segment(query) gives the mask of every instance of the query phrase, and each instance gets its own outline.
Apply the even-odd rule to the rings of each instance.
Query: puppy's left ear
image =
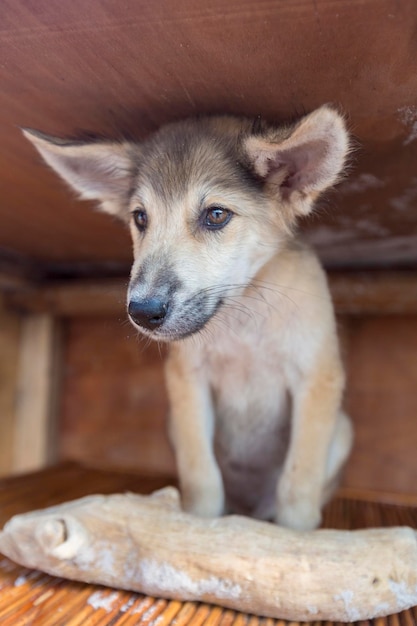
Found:
[[[281,139],[279,131],[272,131],[266,135],[248,137],[245,142],[244,148],[250,163],[257,176],[264,180],[267,191],[280,199],[294,214],[305,215],[309,213],[315,200],[319,194],[336,182],[343,168],[349,149],[349,139],[343,118],[333,109],[328,106],[323,106],[300,120],[286,138]]]
[[[135,171],[134,146],[127,142],[103,141],[95,141],[83,142],[62,140],[30,129],[23,129],[23,134],[35,147],[49,166],[83,199],[96,200],[99,204],[100,209],[123,219],[127,217],[127,202]]]

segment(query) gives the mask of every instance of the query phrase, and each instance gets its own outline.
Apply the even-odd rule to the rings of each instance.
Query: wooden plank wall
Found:
[[[60,323],[55,317],[46,313],[25,315],[21,322],[21,336],[19,344],[19,364],[16,388],[12,468],[14,472],[28,472],[54,462],[56,449],[55,434],[59,418],[56,412],[59,396],[61,376],[60,341]]]
[[[354,420],[356,428],[356,441],[345,477],[346,484],[353,487],[367,487],[398,492],[417,493],[417,316],[399,316],[352,317],[346,320],[347,344],[348,391],[346,400],[347,408]]]
[[[146,341],[139,339],[127,321],[104,317],[79,317],[67,319],[64,323],[64,341],[65,345],[60,428],[58,437],[60,457],[73,459],[98,466],[108,466],[154,473],[171,474],[175,471],[173,457],[167,440],[165,422],[168,409],[163,376],[163,355],[153,343],[146,347]]]
[[[167,407],[162,370],[163,356],[154,345],[146,346],[123,320],[113,318],[80,317],[67,320],[65,324],[66,346],[59,443],[60,458],[69,458],[99,466],[110,466],[163,474],[174,472],[174,459],[166,436],[165,421]],[[388,490],[406,493],[417,493],[417,463],[415,449],[417,438],[417,315],[391,315],[387,316],[341,316],[340,321],[348,378],[347,407],[355,422],[357,441],[343,481],[346,486]]]
[[[12,312],[5,304],[6,297],[0,293],[0,476],[18,472],[35,470],[56,460],[55,455],[57,447],[55,439],[56,427],[59,421],[56,411],[59,401],[61,370],[59,320],[45,312],[20,315]]]
[[[14,434],[16,399],[16,384],[18,372],[18,361],[20,334],[20,319],[16,316],[5,310],[3,303],[3,299],[0,293],[0,476],[8,473],[12,465]]]

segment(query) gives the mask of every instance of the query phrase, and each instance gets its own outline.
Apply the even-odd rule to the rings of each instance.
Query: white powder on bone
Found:
[[[349,590],[345,590],[339,594],[334,596],[335,601],[341,600],[344,604],[344,606],[347,618],[351,621],[356,621],[360,620],[360,614],[358,610],[352,605],[354,599],[354,595],[353,591]]]
[[[397,601],[398,607],[401,607],[401,610],[407,606],[411,607],[417,604],[417,587],[411,589],[407,586],[405,582],[396,582],[391,579],[388,583],[389,588],[394,595]]]
[[[143,580],[154,588],[167,593],[174,591],[188,598],[199,598],[206,594],[211,594],[215,595],[219,598],[231,599],[240,597],[242,592],[241,587],[231,581],[211,576],[205,579],[193,580],[189,575],[182,571],[178,570],[168,563],[159,563],[154,560],[143,560],[140,565],[140,569]]]

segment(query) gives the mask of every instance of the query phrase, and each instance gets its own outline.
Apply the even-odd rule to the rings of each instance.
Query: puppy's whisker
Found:
[[[150,337],[146,336],[137,329],[136,328],[136,333],[135,337],[137,342],[140,347],[140,353],[142,354],[147,350],[153,340]]]
[[[220,326],[223,328],[221,330],[225,329],[239,337],[239,336],[234,327],[227,323],[227,320],[219,316],[217,317],[212,318],[212,325],[213,327]]]
[[[309,291],[293,287],[286,285],[282,285],[266,281],[263,281],[259,279],[254,279],[253,284],[258,286],[263,289],[281,292],[284,290],[298,292],[298,293],[323,300],[326,300],[325,296]]]
[[[223,308],[229,313],[230,310],[237,312],[237,313],[245,315],[247,319],[251,319],[253,320],[257,317],[264,317],[260,311],[251,309],[252,308],[247,307],[241,303],[236,303],[228,299],[225,302]],[[234,319],[241,321],[238,317]]]
[[[262,299],[267,305],[271,307],[275,310],[279,310],[279,308],[274,306],[266,297],[263,291],[271,291],[280,297],[286,298],[297,310],[299,305],[287,294],[282,289],[278,288],[274,289],[257,285],[254,281],[253,287]]]

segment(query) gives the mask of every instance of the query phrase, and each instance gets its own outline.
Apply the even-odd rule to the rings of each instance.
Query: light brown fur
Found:
[[[323,271],[314,253],[292,234],[297,217],[309,213],[316,197],[339,177],[349,147],[342,118],[329,107],[322,107],[294,125],[254,127],[249,120],[221,117],[187,121],[164,128],[144,144],[129,143],[67,144],[30,132],[26,133],[49,164],[84,197],[97,199],[103,208],[129,222],[135,252],[128,297],[131,321],[146,335],[171,344],[165,372],[171,407],[170,430],[175,449],[184,507],[198,515],[215,516],[229,510],[270,519],[294,528],[309,529],[320,524],[321,509],[350,450],[352,435],[349,419],[340,411],[344,375],[339,353],[333,309]],[[230,220],[216,230],[212,229],[213,207]],[[163,305],[162,313],[144,318],[143,307],[156,304]],[[138,228],[137,211],[146,212],[146,227]]]

